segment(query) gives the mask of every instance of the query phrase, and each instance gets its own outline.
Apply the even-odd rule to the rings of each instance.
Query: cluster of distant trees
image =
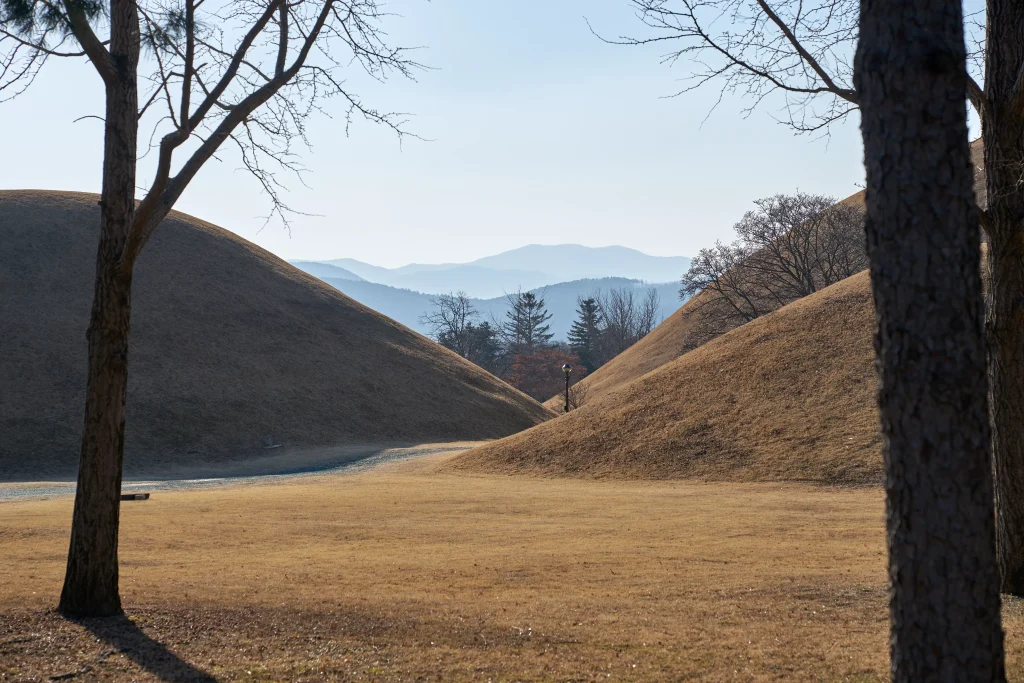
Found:
[[[687,312],[693,318],[683,345],[688,351],[730,330],[857,273],[868,267],[864,228],[864,212],[858,207],[840,204],[834,197],[797,193],[792,195],[776,195],[755,201],[756,208],[746,213],[734,227],[738,238],[730,244],[717,243],[711,248],[702,249],[692,261],[688,272],[682,277],[681,298],[697,297]]]
[[[568,345],[579,358],[580,363],[591,373],[647,335],[661,322],[659,318],[660,298],[656,290],[648,289],[642,296],[632,289],[612,289],[606,293],[599,291],[587,298],[580,298],[577,303],[577,318],[572,325],[568,337]]]
[[[574,384],[649,333],[660,321],[658,315],[660,300],[656,290],[649,289],[642,293],[632,289],[622,288],[596,292],[577,301],[577,318],[572,325],[567,342],[554,341],[549,322],[552,316],[547,309],[543,294],[519,291],[506,295],[507,309],[503,318],[484,320],[465,292],[443,294],[432,297],[432,308],[420,318],[431,330],[431,336],[442,345],[506,381],[537,400],[546,400],[563,389],[565,380],[561,368],[566,363],[572,366],[571,380]],[[586,397],[581,387],[571,391],[570,403],[582,404]]]
[[[700,250],[681,280],[680,298],[697,297],[686,310],[691,319],[683,342],[684,350],[690,350],[730,330],[868,268],[864,231],[864,212],[859,207],[841,204],[833,197],[798,192],[762,198],[735,224],[736,240]],[[507,309],[503,319],[484,320],[465,292],[432,296],[432,309],[421,317],[436,341],[537,399],[546,400],[564,388],[563,363],[573,365],[571,380],[576,383],[646,336],[659,322],[660,297],[655,289],[617,288],[578,298],[576,316],[565,342],[553,341],[544,294],[518,291],[507,295]],[[570,404],[586,400],[582,387],[570,396]]]

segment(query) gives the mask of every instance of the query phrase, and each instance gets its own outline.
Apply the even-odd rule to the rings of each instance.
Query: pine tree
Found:
[[[553,336],[547,323],[552,317],[546,308],[546,301],[532,292],[518,292],[506,296],[510,308],[506,313],[506,320],[502,327],[502,332],[507,353],[512,355],[532,352],[547,345]]]
[[[467,326],[468,354],[466,358],[480,367],[495,374],[499,372],[500,348],[496,332],[487,321],[477,325],[471,323]]]
[[[597,369],[600,365],[598,349],[600,330],[602,319],[599,305],[594,297],[585,298],[578,298],[577,314],[578,318],[574,321],[568,334],[569,346],[589,373]]]

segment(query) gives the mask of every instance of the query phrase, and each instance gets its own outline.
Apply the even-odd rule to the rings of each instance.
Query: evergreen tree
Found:
[[[592,297],[584,298],[580,297],[577,303],[577,320],[573,322],[568,335],[569,346],[589,373],[597,369],[600,365],[598,349],[602,318],[599,305],[596,299]]]
[[[553,336],[547,323],[552,317],[546,308],[546,301],[532,292],[519,291],[506,297],[510,307],[506,314],[506,320],[502,326],[502,334],[506,353],[511,355],[529,353],[548,345]]]
[[[499,375],[501,355],[501,350],[496,331],[489,322],[484,322],[478,325],[468,324],[466,331],[468,351],[467,359],[484,369],[494,374]]]

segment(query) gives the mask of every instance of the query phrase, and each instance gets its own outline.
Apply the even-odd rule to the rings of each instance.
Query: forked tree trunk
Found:
[[[1020,75],[1024,57],[1024,5],[1017,0],[989,0],[985,87],[986,111],[982,118],[989,215],[991,219],[989,261],[990,289],[987,326],[991,385],[991,410],[997,517],[997,549],[1003,592],[1024,596],[1024,231],[1021,226],[1024,218],[1024,112],[1022,108]]]
[[[875,342],[880,383],[878,396],[884,447],[889,578],[891,675],[894,681],[1000,681],[1005,679],[995,532],[978,221],[975,213],[964,101],[966,73],[961,0],[861,0],[860,38],[855,63],[855,85],[861,101],[867,184],[867,243],[877,324]]]
[[[120,261],[134,217],[134,204],[137,130],[137,66],[139,51],[139,27],[135,4],[129,0],[114,0],[111,4],[111,54],[116,77],[106,82],[106,108],[100,232],[92,312],[88,332],[88,377],[80,461],[65,582],[58,609],[68,616],[106,616],[120,613],[117,552],[127,384],[131,273],[121,268]]]

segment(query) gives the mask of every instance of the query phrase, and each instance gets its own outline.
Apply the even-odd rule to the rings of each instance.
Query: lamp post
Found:
[[[571,366],[567,363],[561,367],[565,376],[565,399],[564,412],[568,413],[570,408],[569,401],[569,388],[570,374],[572,370]]]

